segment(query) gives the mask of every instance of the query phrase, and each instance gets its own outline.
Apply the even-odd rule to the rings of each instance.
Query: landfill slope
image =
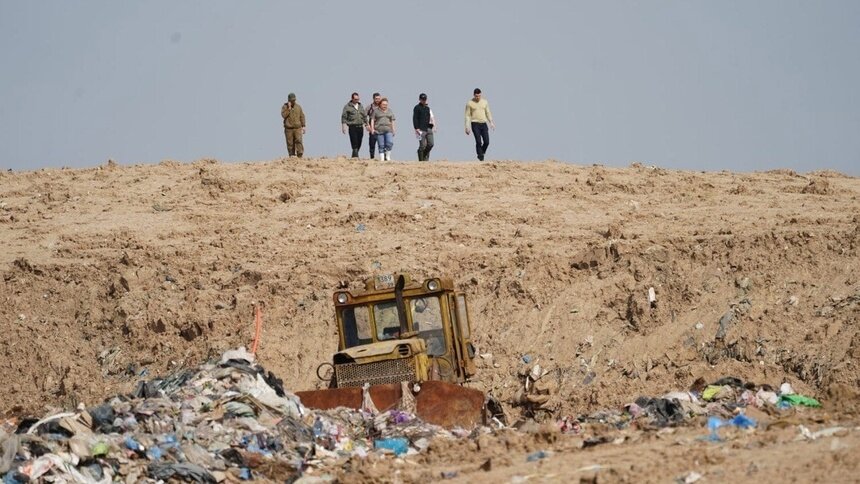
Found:
[[[336,347],[331,295],[341,280],[360,288],[362,278],[381,273],[409,272],[413,277],[450,276],[468,294],[480,371],[471,386],[494,394],[514,419],[521,413],[523,372],[540,363],[550,398],[536,413],[559,416],[624,405],[639,396],[688,389],[699,377],[709,382],[725,376],[775,385],[788,381],[800,392],[818,397],[830,411],[856,417],[856,390],[860,381],[860,256],[860,180],[830,172],[799,174],[789,171],[750,173],[676,171],[638,165],[620,169],[549,162],[409,163],[319,159],[230,164],[209,160],[81,169],[56,169],[0,174],[0,382],[0,412],[40,415],[51,409],[97,404],[105,397],[131,391],[141,376],[164,374],[178,367],[195,365],[253,340],[255,304],[263,304],[263,331],[257,358],[293,391],[317,387],[316,366],[328,360]],[[648,290],[653,287],[656,303],[649,303]]]

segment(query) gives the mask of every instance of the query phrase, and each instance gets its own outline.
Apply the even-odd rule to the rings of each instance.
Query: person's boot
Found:
[[[385,152],[381,150],[380,152],[379,150],[379,161],[384,161],[385,157]]]
[[[359,156],[359,150],[355,149],[353,149],[352,152],[352,158],[358,158]]]
[[[424,152],[420,149],[418,149],[417,152],[418,157],[418,161],[424,161]]]
[[[430,149],[426,149],[424,153],[424,161],[429,161],[429,154],[431,150]]]

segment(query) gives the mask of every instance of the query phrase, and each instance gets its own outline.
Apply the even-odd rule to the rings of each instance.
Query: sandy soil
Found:
[[[751,174],[674,171],[636,165],[623,169],[556,163],[403,163],[323,159],[235,164],[207,160],[73,170],[0,173],[0,379],[0,412],[41,414],[50,408],[87,403],[130,389],[140,373],[157,374],[251,343],[254,303],[264,304],[264,333],[258,359],[296,391],[316,386],[315,368],[336,348],[330,296],[340,280],[354,283],[375,273],[410,272],[415,278],[450,275],[469,295],[478,350],[479,375],[470,385],[499,397],[512,419],[524,410],[518,404],[524,355],[548,370],[553,395],[544,408],[532,412],[540,419],[617,407],[641,395],[657,395],[728,375],[775,386],[784,381],[825,403],[826,424],[857,421],[860,380],[860,201],[860,180],[836,173],[776,171]],[[617,470],[599,472],[601,479],[622,480],[649,474],[662,481],[695,469],[720,481],[748,476],[748,462],[760,462],[757,476],[783,476],[781,466],[815,462],[811,468],[834,478],[856,468],[857,460],[838,457],[858,444],[857,432],[849,432],[833,450],[830,442],[794,442],[794,426],[784,435],[768,431],[716,449],[694,441],[691,428],[667,435],[643,434],[623,444],[559,451],[536,464],[511,460],[486,472],[456,466],[464,479],[497,480],[536,473],[550,480],[594,463]],[[433,472],[460,459],[451,453],[421,472]],[[720,331],[720,319],[731,309],[735,318]],[[654,287],[658,303],[648,305],[648,288]],[[653,473],[660,460],[667,461],[665,472]],[[803,481],[818,475],[791,473]],[[470,462],[484,457],[475,449]]]
[[[610,482],[689,482],[767,482],[774,478],[784,482],[856,482],[860,464],[856,456],[860,438],[860,428],[842,427],[835,435],[811,440],[800,439],[794,427],[777,426],[766,430],[726,432],[721,436],[725,441],[717,443],[702,441],[702,431],[688,428],[653,431],[615,431],[602,434],[609,442],[592,447],[583,447],[584,438],[543,433],[524,435],[514,432],[498,437],[482,437],[476,442],[464,442],[453,447],[443,444],[430,448],[427,455],[417,459],[383,459],[354,460],[338,472],[329,474],[344,482],[427,482],[432,481],[497,483],[502,482],[579,482],[583,483]],[[547,457],[533,459],[541,450]]]

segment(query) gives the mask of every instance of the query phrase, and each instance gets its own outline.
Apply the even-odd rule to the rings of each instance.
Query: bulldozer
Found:
[[[321,364],[317,369],[318,378],[329,385],[326,389],[297,392],[298,396],[306,407],[324,410],[338,407],[365,408],[370,404],[379,411],[403,407],[404,402],[410,402],[416,415],[426,421],[445,427],[472,428],[485,422],[485,397],[482,392],[462,386],[476,373],[467,299],[464,293],[456,291],[452,280],[444,278],[430,278],[423,281],[412,281],[407,274],[379,275],[365,280],[365,290],[338,290],[332,295],[338,334],[338,348],[331,361]]]

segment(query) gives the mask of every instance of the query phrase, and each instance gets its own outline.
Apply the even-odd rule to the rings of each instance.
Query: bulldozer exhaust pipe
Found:
[[[398,275],[395,287],[395,294],[396,306],[399,320],[400,330],[400,335],[405,335],[408,329],[407,326],[406,307],[403,298],[403,291],[406,282],[404,275]]]

